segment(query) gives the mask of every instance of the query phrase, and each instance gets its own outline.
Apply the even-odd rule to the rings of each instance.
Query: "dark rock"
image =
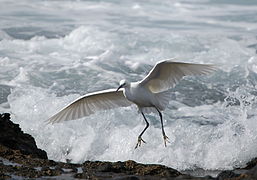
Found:
[[[140,180],[140,178],[136,176],[126,176],[124,177],[119,177],[114,180]]]
[[[205,176],[204,178],[210,180],[215,179],[213,177],[208,175],[209,176]]]
[[[248,162],[245,168],[240,168],[230,171],[224,171],[218,175],[217,179],[222,180],[224,179],[229,180],[256,180],[257,178],[257,158],[255,158]]]
[[[241,176],[237,174],[232,171],[225,171],[221,172],[218,176],[217,179],[220,180],[231,178],[232,178],[236,177]]]
[[[111,163],[104,163],[106,164],[98,165],[100,166],[96,169],[100,172],[109,172],[113,171],[113,167],[112,167]]]
[[[128,176],[130,177],[126,177],[122,179],[119,180],[140,180],[138,177],[134,176]]]
[[[91,170],[95,169],[99,172],[109,172],[118,174],[122,174],[133,175],[133,174],[142,176],[151,175],[149,176],[169,177],[176,177],[180,175],[181,175],[181,173],[171,168],[162,165],[158,165],[148,164],[149,165],[137,163],[133,161],[129,160],[130,161],[121,162],[117,162],[111,163],[113,162],[98,162],[100,161],[92,162],[88,161],[84,163],[83,164],[83,168],[87,170]]]
[[[252,178],[257,179],[257,166],[255,166],[247,172],[245,174]]]
[[[250,169],[257,165],[257,158],[252,159],[250,162],[248,162],[245,168],[246,169]]]
[[[11,176],[1,173],[0,174],[0,179],[2,180],[6,179],[10,179],[11,177]]]
[[[33,137],[28,134],[22,132],[18,124],[14,124],[14,123],[10,121],[10,114],[6,113],[2,114],[0,114],[0,144],[14,150],[20,150],[23,154],[27,155],[31,155],[36,158],[47,159],[47,155],[45,151],[42,150],[37,148],[36,143]]]

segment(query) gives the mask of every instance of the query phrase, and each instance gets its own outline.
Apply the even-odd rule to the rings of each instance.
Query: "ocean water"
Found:
[[[221,170],[242,167],[251,159],[257,156],[257,16],[257,2],[253,0],[199,0],[195,1],[185,0],[142,1],[128,0],[121,1],[47,0],[0,0],[0,112],[11,112],[13,122],[19,123],[22,129],[34,137],[38,146],[47,151],[49,158],[58,161],[70,160],[79,164],[87,160],[121,161],[130,159],[144,163],[159,163],[182,171],[198,169],[209,170]],[[74,121],[50,125],[45,124],[45,120],[69,103],[81,95],[98,90],[117,87],[120,80],[138,81],[143,78],[157,61],[175,57],[177,61],[199,63],[209,63],[219,65],[219,70],[210,76],[186,77],[172,90],[172,96],[169,106],[163,113],[166,133],[170,141],[167,147],[164,147],[158,114],[147,115],[151,125],[142,138],[147,142],[136,150],[137,137],[145,126],[143,118],[137,111],[135,106],[96,113],[89,117]]]

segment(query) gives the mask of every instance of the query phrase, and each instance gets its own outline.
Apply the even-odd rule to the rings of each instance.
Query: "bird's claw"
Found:
[[[141,142],[146,143],[139,135],[138,140],[138,141],[135,148],[136,150],[136,148],[141,146]]]
[[[163,136],[164,140],[164,144],[166,148],[167,146],[167,142],[169,142],[169,138],[164,134]]]

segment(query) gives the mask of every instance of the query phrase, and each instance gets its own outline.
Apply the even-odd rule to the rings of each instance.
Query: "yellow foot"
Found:
[[[167,146],[167,142],[169,142],[169,138],[164,134],[163,136],[164,140],[164,144],[166,148]]]
[[[136,150],[136,148],[141,146],[141,142],[146,143],[139,135],[138,140],[138,141],[135,148]]]

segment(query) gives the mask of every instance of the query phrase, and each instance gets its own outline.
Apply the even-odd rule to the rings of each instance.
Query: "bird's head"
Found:
[[[129,86],[130,83],[128,82],[124,79],[120,81],[119,86],[116,91],[117,92],[120,88],[124,88]]]

